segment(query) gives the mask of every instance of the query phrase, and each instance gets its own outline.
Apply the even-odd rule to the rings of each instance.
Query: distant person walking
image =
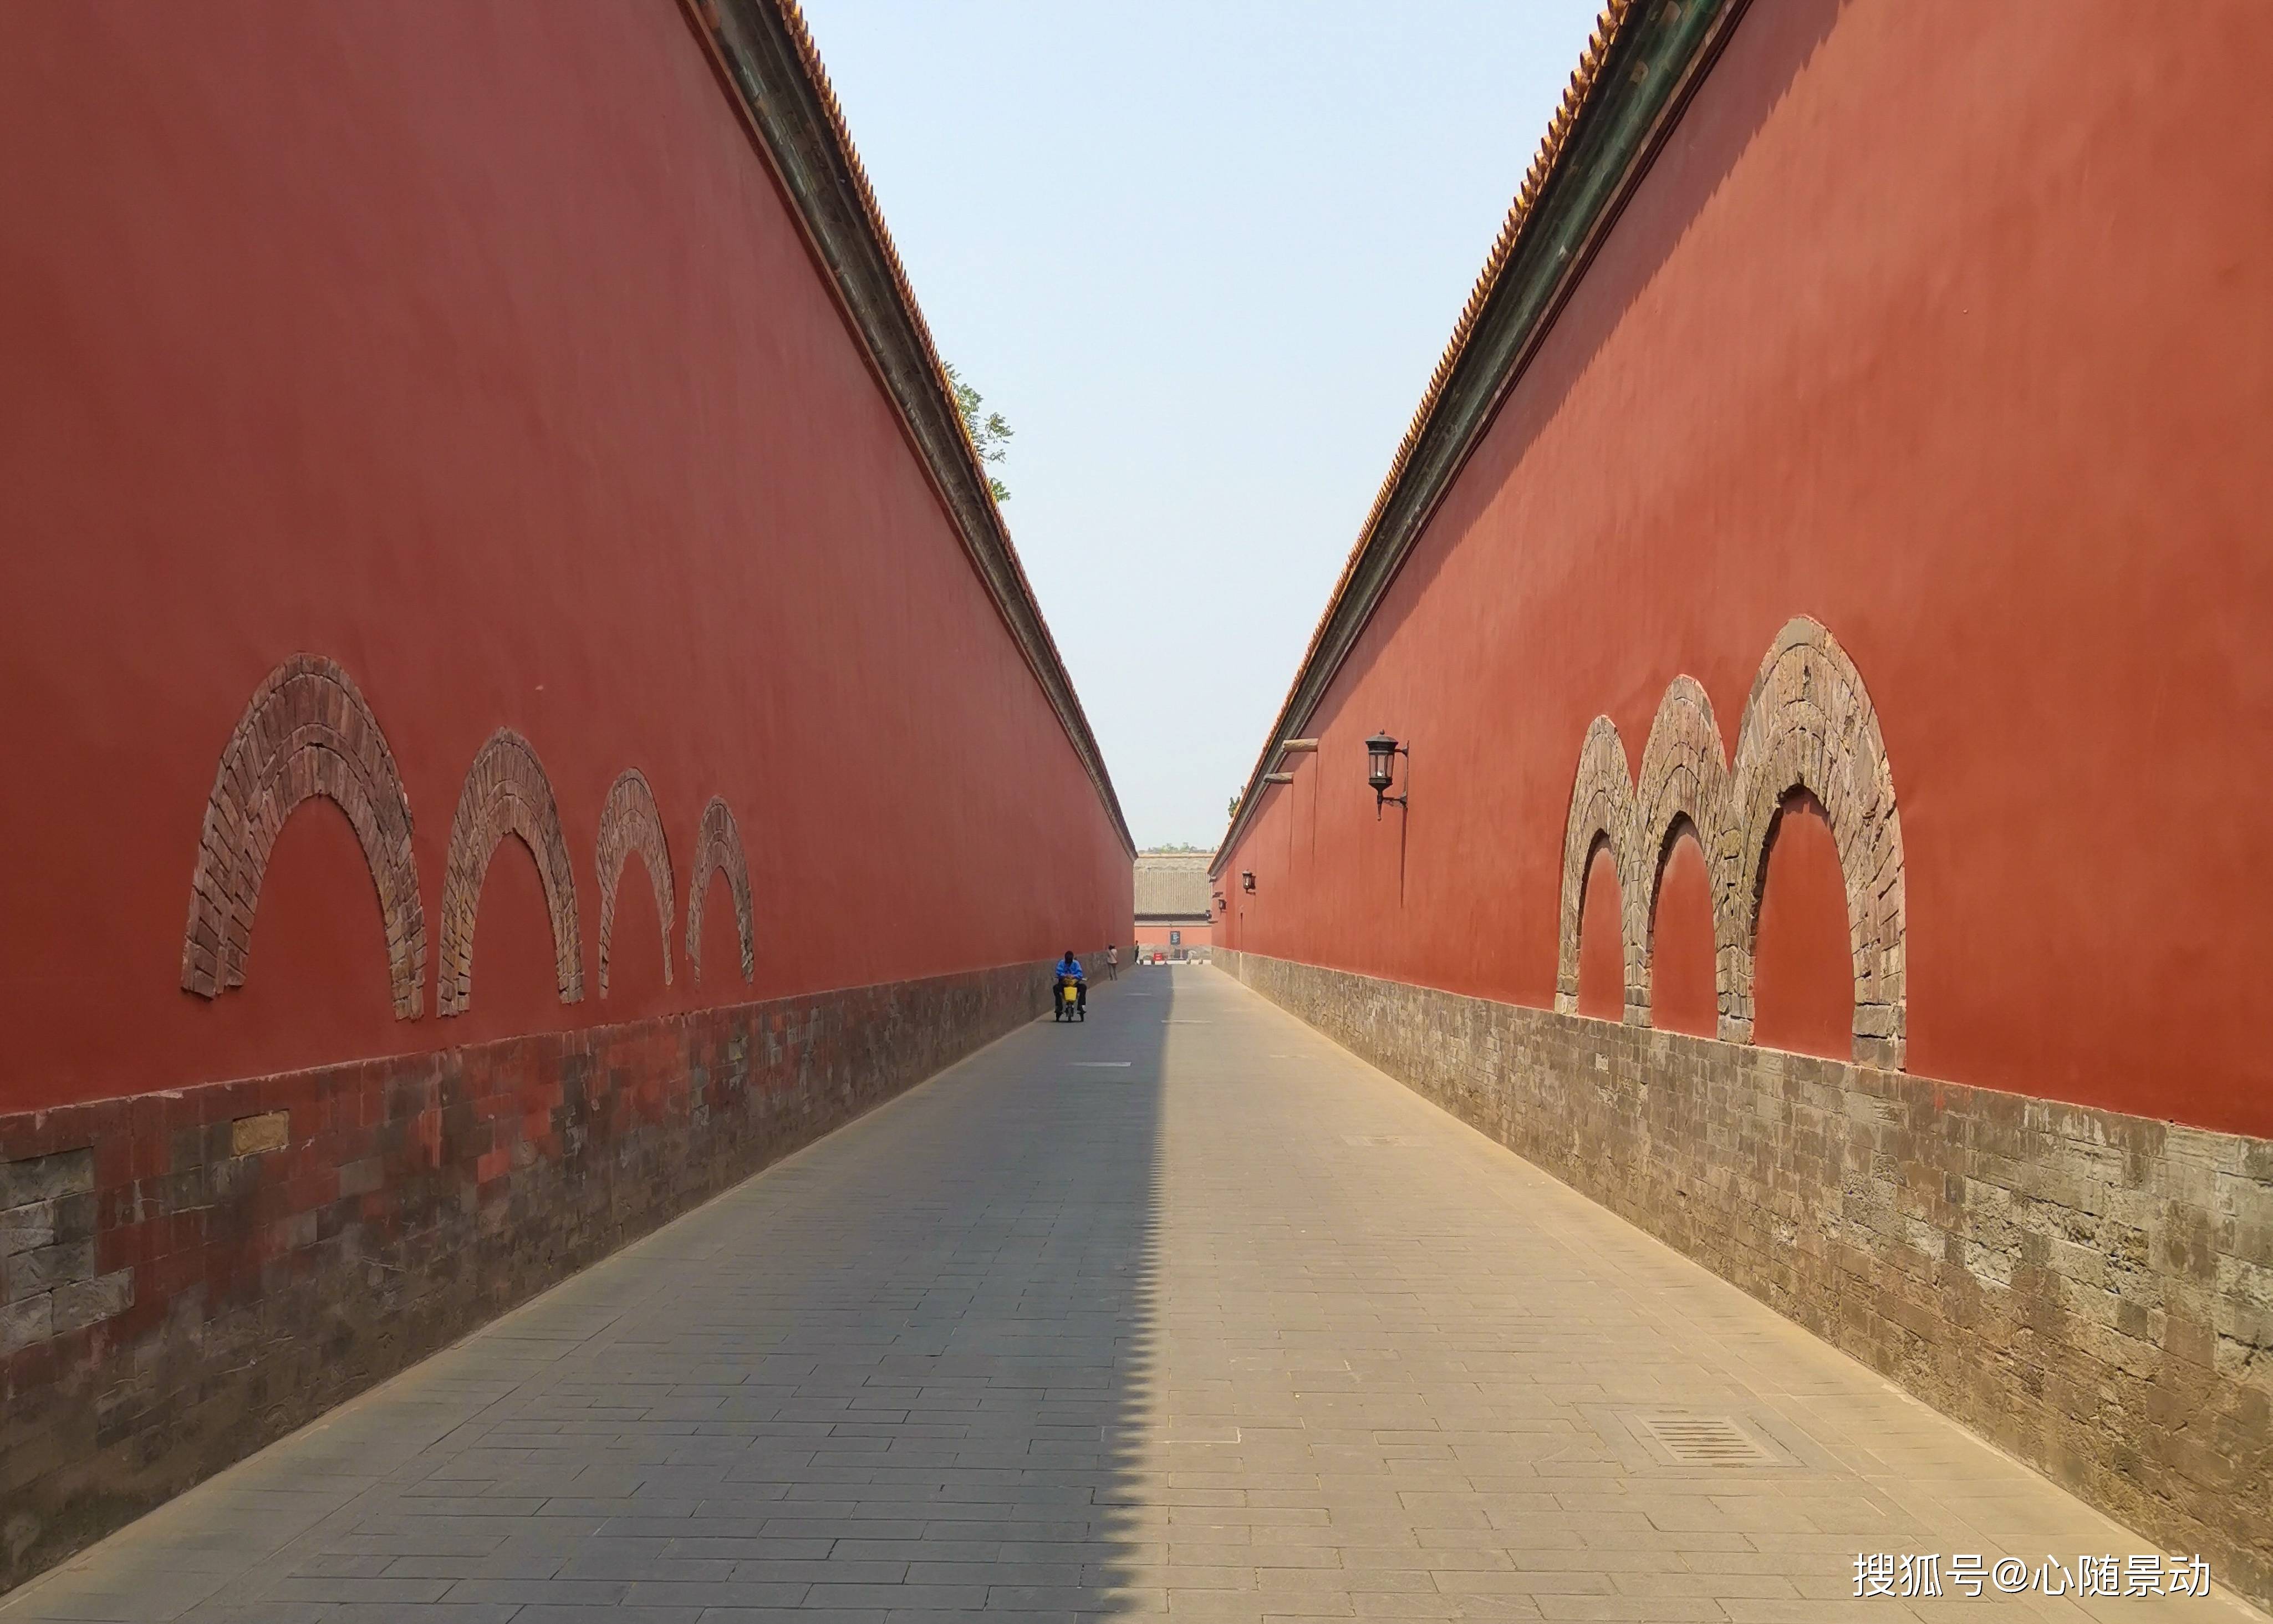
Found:
[[[1117,945],[1109,944],[1107,952],[1108,980],[1117,979],[1118,951]]]

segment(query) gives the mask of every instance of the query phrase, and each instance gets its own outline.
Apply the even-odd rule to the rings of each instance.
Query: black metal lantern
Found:
[[[1243,891],[1251,894],[1256,891],[1256,877],[1251,870],[1242,870],[1240,876],[1241,886]]]
[[[1407,796],[1387,794],[1394,778],[1394,758],[1400,754],[1409,756],[1409,749],[1401,746],[1395,738],[1384,733],[1370,737],[1366,741],[1369,757],[1368,784],[1377,793],[1377,815],[1378,819],[1383,805],[1392,803],[1404,807],[1407,803]]]

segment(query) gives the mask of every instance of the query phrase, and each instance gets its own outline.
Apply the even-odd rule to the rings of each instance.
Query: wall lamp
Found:
[[[1369,758],[1368,785],[1377,793],[1377,816],[1378,821],[1384,805],[1394,803],[1405,808],[1407,804],[1408,796],[1387,794],[1393,782],[1395,757],[1400,755],[1409,756],[1409,748],[1401,745],[1394,737],[1383,733],[1370,737],[1366,741]]]
[[[1254,873],[1250,870],[1242,870],[1239,877],[1242,891],[1251,894],[1256,891],[1256,880]]]

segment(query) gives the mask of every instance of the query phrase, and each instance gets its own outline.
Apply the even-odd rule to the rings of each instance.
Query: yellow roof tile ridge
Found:
[[[1297,667],[1281,710],[1292,703],[1372,540],[1374,534],[1503,274],[1512,259],[1539,195],[1558,163],[1577,117],[1594,89],[1599,71],[1631,9],[1633,0],[1608,0],[1537,149],[1413,417]]]
[[[829,75],[797,0],[776,0],[777,8],[827,117],[833,136],[845,161],[853,188],[898,292],[931,363],[943,400],[956,409],[956,422],[962,423],[960,410],[935,343],[880,206]],[[965,430],[964,440],[971,449],[972,466],[985,482],[985,470]]]
[[[908,276],[798,0],[772,0],[828,120],[832,136],[844,160],[854,191],[904,307],[927,359],[941,396],[962,431],[968,460],[981,489],[989,492],[988,503],[1007,563],[1032,610],[1036,628],[1062,672],[1065,664],[998,505],[992,499],[989,477],[970,435],[937,346]],[[1068,673],[1068,688],[1076,710],[1083,710]]]

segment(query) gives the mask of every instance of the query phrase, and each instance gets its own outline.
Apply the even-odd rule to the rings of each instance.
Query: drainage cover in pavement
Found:
[[[1730,1417],[1706,1416],[1647,1415],[1632,1417],[1633,1427],[1678,1464],[1734,1466],[1781,1464],[1780,1459]]]
[[[1407,1136],[1386,1135],[1343,1135],[1345,1142],[1352,1146],[1369,1147],[1413,1147],[1425,1143],[1422,1139]]]

